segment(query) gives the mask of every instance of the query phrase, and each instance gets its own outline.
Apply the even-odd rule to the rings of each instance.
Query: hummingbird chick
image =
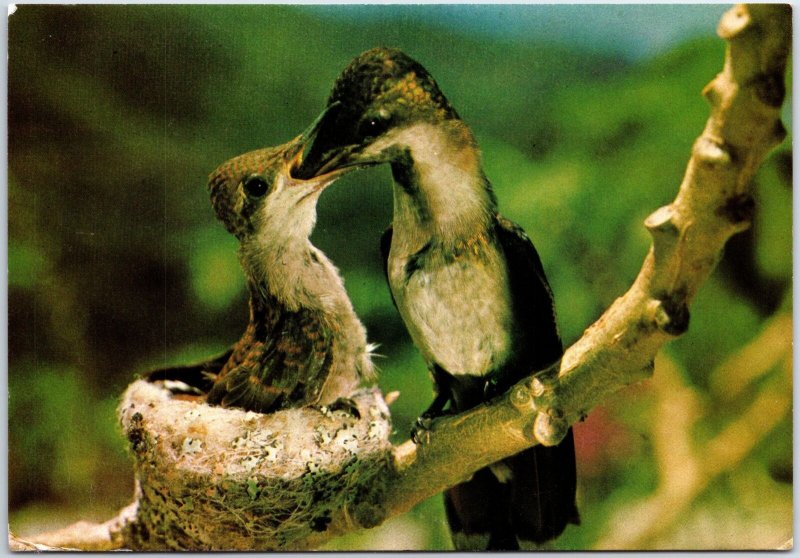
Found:
[[[241,155],[224,163],[211,174],[208,186],[212,204],[218,218],[239,241],[239,257],[249,292],[250,321],[242,337],[233,347],[218,372],[207,396],[208,403],[265,413],[281,409],[316,404],[326,405],[349,395],[364,380],[373,379],[373,367],[365,330],[354,311],[336,266],[308,240],[316,221],[316,205],[321,192],[348,169],[337,170],[306,180],[294,178],[291,172],[301,163],[305,145],[314,132],[313,125],[312,130],[279,147],[262,149]]]
[[[424,415],[426,419],[448,412],[463,412],[507,391],[516,382],[559,361],[563,351],[557,328],[553,298],[535,247],[521,228],[498,214],[496,197],[482,167],[479,149],[472,133],[423,66],[397,49],[376,48],[359,55],[337,78],[315,138],[296,175],[314,176],[357,165],[388,163],[392,167],[394,208],[392,224],[381,240],[386,274],[393,300],[415,344],[427,362],[438,395]],[[567,524],[580,522],[575,502],[576,468],[572,431],[555,447],[536,446],[475,473],[471,479],[445,491],[445,509],[456,549],[518,550],[520,540],[541,543],[561,535]]]

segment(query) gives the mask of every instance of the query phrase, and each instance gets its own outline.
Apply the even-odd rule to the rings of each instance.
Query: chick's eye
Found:
[[[243,184],[244,190],[248,196],[255,197],[261,197],[265,195],[269,189],[269,185],[263,177],[256,175],[246,178]]]

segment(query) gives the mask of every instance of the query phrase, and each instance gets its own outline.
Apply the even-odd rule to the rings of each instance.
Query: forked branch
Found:
[[[454,417],[437,420],[428,444],[416,446],[408,442],[395,449],[395,480],[388,486],[386,514],[394,515],[464,479],[482,467],[538,443],[550,445],[560,442],[568,427],[613,392],[651,375],[656,352],[668,341],[688,330],[690,303],[719,260],[727,239],[750,226],[754,208],[751,186],[752,177],[769,152],[786,137],[779,113],[785,95],[784,75],[791,42],[791,9],[788,5],[735,5],[720,21],[717,32],[728,43],[723,70],[702,90],[711,105],[711,115],[701,136],[696,140],[679,193],[672,203],[655,211],[644,223],[654,239],[635,283],[567,350],[557,370],[522,381],[495,402]]]

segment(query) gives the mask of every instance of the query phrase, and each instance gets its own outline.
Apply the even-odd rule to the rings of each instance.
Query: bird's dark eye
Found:
[[[378,137],[388,129],[389,129],[392,123],[392,118],[390,114],[382,112],[365,118],[360,124],[358,132],[361,137],[368,138]]]
[[[244,189],[248,196],[255,197],[261,197],[265,195],[269,189],[269,185],[263,177],[256,175],[245,178],[243,185]]]

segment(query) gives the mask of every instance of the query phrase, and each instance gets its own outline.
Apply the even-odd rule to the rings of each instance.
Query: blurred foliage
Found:
[[[25,532],[33,508],[51,512],[50,525],[67,519],[60,509],[90,509],[101,518],[127,502],[131,493],[131,469],[113,412],[118,396],[137,371],[212,355],[237,339],[248,315],[233,239],[215,220],[204,189],[206,174],[229,157],[254,148],[281,143],[298,133],[321,109],[334,78],[355,54],[378,44],[402,48],[426,66],[476,134],[503,212],[525,228],[537,245],[555,293],[564,343],[571,343],[633,281],[650,242],[641,220],[675,196],[692,144],[709,114],[699,90],[720,70],[725,44],[710,33],[637,65],[594,51],[591,45],[480,38],[403,16],[415,7],[395,7],[390,19],[358,19],[367,7],[339,7],[347,17],[330,17],[332,8],[263,6],[23,6],[9,19],[9,500],[12,527]],[[788,382],[780,365],[771,366],[733,402],[709,388],[709,373],[755,337],[773,315],[791,310],[791,140],[786,140],[756,178],[757,212],[753,229],[732,239],[718,271],[695,300],[690,331],[666,349],[687,388],[704,403],[692,434],[699,448],[745,411],[766,382]],[[391,217],[390,172],[380,167],[345,177],[321,199],[314,242],[336,262],[372,340],[380,344],[380,386],[402,393],[392,409],[398,441],[433,395],[426,371],[389,299],[378,255],[378,238]],[[615,529],[609,520],[653,493],[668,474],[653,454],[656,392],[652,380],[623,391],[576,427],[583,526],[570,527],[554,548],[591,548]],[[791,532],[791,417],[788,413],[732,472],[713,478],[674,526],[648,544],[661,548],[770,547]],[[434,498],[380,528],[332,542],[328,549],[450,549],[440,498]]]

